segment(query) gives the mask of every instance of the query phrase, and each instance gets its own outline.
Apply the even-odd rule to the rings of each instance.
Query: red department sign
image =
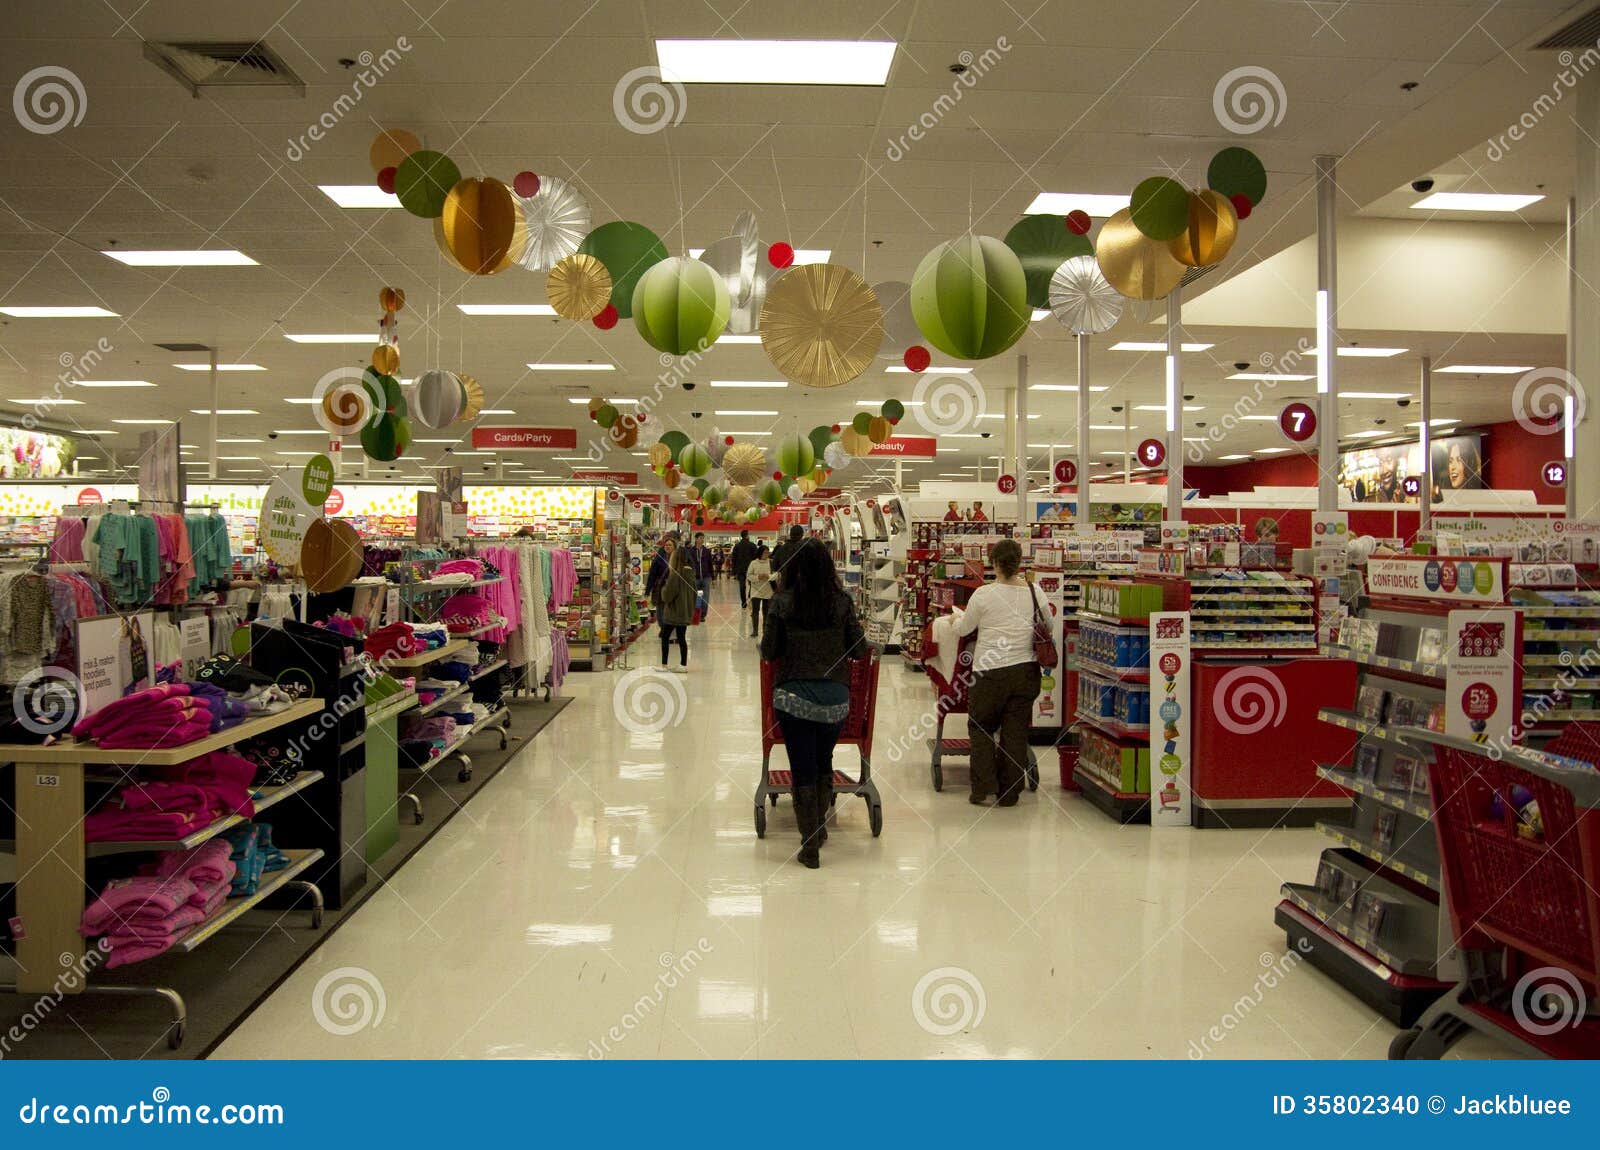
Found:
[[[520,450],[569,450],[577,447],[577,428],[497,427],[478,427],[473,430],[472,445],[474,449],[486,449],[503,451]]]
[[[870,452],[870,456],[887,456],[904,458],[935,459],[938,439],[931,436],[894,436],[874,446]]]
[[[638,483],[638,473],[634,471],[606,470],[575,470],[573,474],[573,479],[580,482],[592,482],[630,486]]]

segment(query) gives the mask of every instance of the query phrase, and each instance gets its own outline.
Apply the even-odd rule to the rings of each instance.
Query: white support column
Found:
[[[1573,421],[1582,407],[1580,398],[1582,390],[1571,386],[1577,378],[1576,352],[1578,339],[1580,281],[1577,272],[1577,200],[1569,196],[1566,207],[1565,252],[1567,264],[1568,307],[1565,350],[1565,363],[1570,391],[1563,417],[1563,455],[1566,464],[1564,493],[1567,518],[1577,518],[1578,486],[1575,473],[1576,462],[1574,458],[1576,433]],[[1593,150],[1593,141],[1581,139],[1578,147]]]
[[[1028,360],[1025,355],[1019,355],[1017,361],[1017,384],[1015,396],[1014,454],[1016,479],[1017,539],[1023,540],[1029,539],[1028,500],[1029,483],[1026,427],[1028,416],[1027,390]]]
[[[1338,432],[1339,414],[1337,380],[1337,266],[1336,217],[1338,192],[1336,156],[1316,156],[1317,272],[1316,318],[1318,351],[1317,386],[1319,401],[1318,473],[1318,509],[1325,512],[1338,511]]]
[[[1090,398],[1090,336],[1077,335],[1077,434],[1079,441],[1077,448],[1078,472],[1076,482],[1076,520],[1078,531],[1083,532],[1092,530],[1090,474],[1091,463]]]
[[[1420,515],[1419,528],[1426,531],[1430,525],[1432,492],[1434,479],[1431,446],[1432,399],[1431,394],[1431,356],[1423,355],[1420,362],[1419,385],[1421,416],[1420,444],[1423,463],[1423,487],[1420,499]]]
[[[1182,326],[1181,321],[1182,285],[1174,288],[1167,298],[1165,385],[1165,433],[1167,477],[1166,490],[1166,517],[1173,520],[1181,519],[1183,506],[1182,395],[1181,353],[1182,349]]]
[[[1131,426],[1131,403],[1123,403],[1123,441],[1122,448],[1123,470],[1123,482],[1131,485],[1132,477],[1133,445]]]
[[[208,452],[208,475],[213,482],[219,479],[219,426],[220,390],[217,349],[213,346],[209,352],[209,369],[211,402],[209,419],[210,441]]]

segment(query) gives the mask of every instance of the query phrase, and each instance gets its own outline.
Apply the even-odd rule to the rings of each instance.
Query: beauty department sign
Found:
[[[571,450],[577,447],[577,428],[501,427],[476,427],[472,435],[472,447],[476,450],[519,451]]]

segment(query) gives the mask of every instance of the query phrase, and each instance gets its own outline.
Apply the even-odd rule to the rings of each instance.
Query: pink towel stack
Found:
[[[254,816],[250,785],[257,767],[248,760],[225,752],[213,752],[180,765],[149,768],[157,779],[127,784],[84,819],[86,842],[121,841],[150,841],[181,838],[227,815]]]
[[[78,930],[86,937],[105,936],[108,946],[107,969],[149,959],[170,949],[188,929],[205,920],[226,901],[235,869],[230,857],[231,847],[225,840],[213,840],[188,852],[168,852],[144,869],[154,872],[112,881],[85,910]]]
[[[202,701],[191,697],[188,684],[174,683],[151,687],[116,700],[81,720],[72,730],[77,739],[95,739],[102,749],[141,749],[184,745],[210,733],[213,711]]]

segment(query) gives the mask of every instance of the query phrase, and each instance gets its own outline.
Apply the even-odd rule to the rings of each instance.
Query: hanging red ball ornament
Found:
[[[1249,217],[1253,209],[1253,205],[1247,196],[1241,193],[1230,196],[1230,201],[1239,220],[1244,220]]]
[[[830,429],[833,434],[839,434],[841,430],[841,424],[836,423],[832,425]]]
[[[780,482],[784,475],[781,470],[772,472],[772,479]]]
[[[1065,218],[1066,225],[1069,231],[1076,235],[1085,235],[1089,232],[1092,223],[1091,218],[1086,211],[1079,209],[1068,213]]]
[[[730,446],[734,445],[735,439],[733,435],[726,435],[724,438],[725,445]]]
[[[609,330],[615,327],[618,322],[619,314],[615,305],[608,303],[593,319],[594,326],[602,330]]]
[[[781,269],[791,266],[794,260],[794,250],[791,245],[782,241],[771,244],[768,250],[768,260],[773,267]]]
[[[540,187],[540,177],[532,171],[525,170],[517,173],[513,181],[513,187],[518,196],[526,199],[536,195]]]
[[[914,373],[920,373],[928,368],[931,363],[931,355],[928,350],[920,345],[913,345],[904,352],[903,361],[905,366]]]
[[[397,168],[390,166],[382,169],[377,173],[376,182],[378,187],[387,194],[394,194],[396,175]]]

